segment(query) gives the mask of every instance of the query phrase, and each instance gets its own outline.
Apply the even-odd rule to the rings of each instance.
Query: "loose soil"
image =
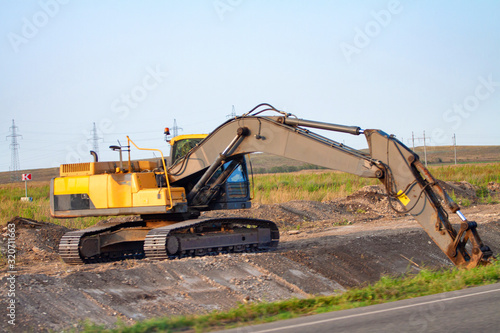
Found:
[[[201,313],[231,308],[241,303],[334,294],[349,288],[377,281],[384,274],[396,275],[417,272],[424,267],[452,267],[451,263],[411,216],[400,215],[390,208],[386,197],[378,186],[369,186],[346,198],[328,202],[295,201],[277,205],[261,205],[248,210],[207,212],[204,217],[229,216],[244,216],[277,221],[281,231],[281,242],[276,252],[232,254],[165,261],[129,260],[114,263],[71,266],[64,264],[57,255],[57,248],[60,237],[70,229],[52,224],[18,217],[9,221],[16,225],[16,326],[1,325],[0,330],[21,332],[30,331],[58,331],[82,327],[85,320],[112,327],[118,320],[127,324],[153,317]],[[500,253],[500,204],[473,205],[461,211],[470,219],[479,222],[478,230],[483,240],[496,254]],[[3,275],[0,294],[3,302],[7,299],[9,274],[5,262],[7,231],[5,227],[0,238],[0,246],[4,254],[3,265],[0,271]],[[475,191],[469,184],[446,184],[461,189],[461,196],[475,203]],[[492,184],[490,192],[499,192],[497,184]],[[452,223],[459,224],[459,217],[451,216]]]

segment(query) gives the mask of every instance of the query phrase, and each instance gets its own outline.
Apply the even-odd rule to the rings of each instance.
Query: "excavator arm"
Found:
[[[476,230],[478,224],[467,220],[458,207],[419,160],[418,156],[393,136],[376,129],[364,129],[354,126],[347,126],[300,119],[277,110],[267,104],[261,104],[245,115],[229,120],[216,129],[185,156],[168,169],[169,181],[174,185],[193,175],[203,175],[194,177],[196,183],[192,185],[187,195],[188,205],[195,206],[207,204],[216,188],[213,179],[214,175],[221,167],[229,162],[238,160],[243,155],[256,152],[263,152],[357,175],[362,177],[379,179],[385,187],[392,208],[401,213],[409,214],[415,218],[431,238],[456,266],[469,268],[487,263],[492,254],[488,246],[484,245]],[[369,153],[357,150],[310,131],[308,128],[313,128],[356,135],[365,135],[369,148]],[[461,220],[460,228],[456,231],[449,220],[448,211],[457,214]],[[215,184],[223,182],[230,172],[239,163],[235,162],[215,180]],[[277,111],[279,116],[259,116],[264,111]]]
[[[460,210],[459,206],[453,201],[425,167],[419,159],[419,157],[396,138],[378,130],[364,130],[370,149],[370,155],[383,165],[383,175],[380,179],[384,186],[390,199],[397,199],[402,205],[401,210],[393,205],[393,201],[389,201],[394,209],[402,213],[407,213],[414,217],[431,238],[456,266],[470,268],[485,263],[492,254],[491,250],[483,244],[477,232],[477,223],[467,220]],[[452,213],[456,213],[461,220],[460,229],[456,232],[449,220],[449,216],[445,206]]]

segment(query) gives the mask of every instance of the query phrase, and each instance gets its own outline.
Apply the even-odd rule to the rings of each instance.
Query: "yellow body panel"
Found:
[[[186,202],[186,197],[184,188],[180,187],[171,188],[170,194],[167,188],[158,188],[154,172],[145,172],[143,173],[133,173],[103,174],[87,176],[60,177],[54,179],[54,195],[83,194],[87,194],[96,209],[117,208],[145,207],[152,206],[165,206],[166,211],[170,206],[170,195],[172,196],[172,205]]]
[[[60,177],[71,176],[88,176],[92,175],[105,173],[110,172],[114,172],[118,162],[89,162],[87,163],[61,164],[60,168]]]
[[[144,189],[136,193],[133,193],[133,207],[156,206],[164,206],[169,204],[169,197],[167,188],[163,188],[161,189]]]
[[[60,177],[77,176],[88,176],[100,174],[112,173],[116,173],[116,168],[120,166],[120,162],[88,162],[84,163],[64,164],[60,166]],[[149,161],[131,161],[131,171],[138,172],[151,171],[157,167],[157,163]],[[122,163],[124,167],[128,167],[128,163],[125,161]]]
[[[146,173],[134,173],[133,172],[131,181],[132,191],[133,193],[137,193],[139,191],[143,189],[150,188],[156,188],[157,186],[155,175],[154,173],[150,172]]]
[[[129,152],[128,161],[123,161],[120,154],[120,161],[96,162],[66,164],[60,165],[60,177],[53,179],[51,183],[51,215],[58,217],[95,216],[129,214],[160,214],[168,212],[177,213],[184,213],[188,211],[185,189],[181,187],[177,188],[170,188],[168,176],[162,183],[167,187],[159,187],[157,180],[158,175],[164,176],[158,170],[167,170],[165,160],[161,151],[156,149],[138,148],[128,136],[128,147],[132,145],[141,150],[154,150],[159,152],[162,157],[159,161],[142,160],[138,161],[131,161]],[[183,138],[203,138],[207,135],[188,135]]]
[[[181,187],[171,187],[171,194],[173,203],[185,203],[187,202],[186,198],[185,189]]]
[[[132,207],[132,174],[128,173],[123,174],[109,174],[107,184],[107,196],[108,208]],[[92,192],[89,197],[92,199]]]
[[[100,175],[94,175],[89,177],[89,190],[88,194],[93,203],[96,208],[109,208],[107,201],[108,197],[108,186],[107,186],[109,175],[107,174]]]
[[[73,177],[55,178],[54,183],[54,195],[78,194],[89,193],[89,177],[83,176],[78,177]]]
[[[60,165],[60,176],[67,176],[69,175],[74,176],[80,176],[91,175],[95,173],[95,164],[93,163],[76,163],[72,164],[64,164]]]

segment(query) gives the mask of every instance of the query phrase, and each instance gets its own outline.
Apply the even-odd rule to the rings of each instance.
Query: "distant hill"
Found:
[[[275,156],[267,154],[251,154],[251,160],[254,173],[264,173],[287,172],[319,168],[310,164],[302,162],[287,159],[279,156]],[[500,162],[500,146],[456,146],[457,156],[457,163],[495,162]],[[432,146],[426,148],[427,163],[432,165],[445,164],[454,164],[454,146]],[[424,147],[415,147],[415,152],[419,155],[422,162],[425,161]],[[363,152],[368,152],[368,149],[364,149]]]
[[[310,164],[264,153],[262,154],[252,154],[250,157],[254,173],[265,173],[290,172],[308,169],[318,169],[318,167]],[[500,162],[500,146],[457,146],[457,163],[497,162]],[[426,148],[427,152],[427,159],[428,163],[433,165],[440,164],[454,164],[454,150],[453,146],[430,146]],[[31,173],[34,181],[49,181],[50,179],[59,175],[59,167],[55,168],[33,169],[19,171],[17,178],[19,182],[22,173]],[[8,183],[12,182],[10,172],[0,172],[0,184]],[[415,152],[419,155],[421,160],[424,161],[424,147],[416,147]]]
[[[50,181],[50,179],[59,175],[59,167],[55,168],[31,169],[26,170],[22,170],[17,172],[15,178],[16,180],[12,181],[13,175],[11,172],[0,172],[0,184],[10,183],[17,182],[21,182],[21,174],[25,174],[32,173],[32,181]]]
[[[456,146],[457,154],[457,163],[486,162],[496,162],[500,161],[500,146]],[[454,163],[454,146],[431,146],[426,148],[427,152],[427,162],[433,164],[450,163]],[[424,147],[416,147],[415,152],[419,155],[421,160],[424,161]]]

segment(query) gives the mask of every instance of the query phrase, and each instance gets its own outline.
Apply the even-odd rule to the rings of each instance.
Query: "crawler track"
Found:
[[[100,226],[95,226],[85,229],[66,233],[61,239],[59,245],[59,254],[65,263],[70,264],[84,264],[116,261],[128,259],[139,259],[144,258],[144,251],[142,247],[128,248],[126,250],[105,252],[92,256],[86,256],[82,255],[81,250],[82,241],[87,237],[99,234],[110,233],[123,228],[135,228],[144,226],[144,221],[135,221],[133,222],[120,222],[110,223]]]
[[[209,255],[219,253],[264,251],[277,247],[279,240],[279,231],[274,222],[264,220],[241,218],[222,218],[218,219],[192,220],[182,222],[172,225],[151,230],[146,237],[144,245],[145,254],[147,258],[159,260],[193,256]]]
[[[156,260],[171,259],[192,256],[212,255],[220,253],[239,252],[257,252],[266,251],[277,247],[279,240],[279,230],[273,221],[243,218],[218,218],[215,219],[189,220],[158,228],[147,229],[144,221],[110,223],[81,230],[66,233],[61,239],[59,246],[59,253],[64,262],[72,265],[117,261],[127,259],[141,259],[145,257]],[[108,236],[120,231],[127,230],[132,231],[149,229],[145,238],[128,242],[127,241],[110,248],[99,247],[102,241],[99,236]],[[90,255],[84,255],[88,242],[99,251],[90,251]]]

